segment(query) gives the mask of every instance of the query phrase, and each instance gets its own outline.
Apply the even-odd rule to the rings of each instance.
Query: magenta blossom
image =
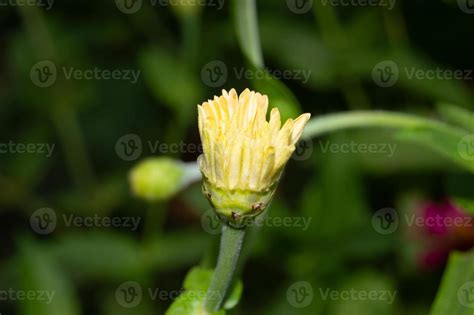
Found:
[[[440,266],[445,263],[451,250],[467,250],[474,246],[474,220],[472,216],[449,200],[440,203],[428,202],[423,203],[417,210],[418,222],[420,224],[415,224],[416,229],[412,235],[422,243],[422,248],[417,256],[417,264],[424,269],[432,269]]]

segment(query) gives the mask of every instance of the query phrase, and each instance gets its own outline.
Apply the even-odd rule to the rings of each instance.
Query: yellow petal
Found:
[[[204,153],[199,158],[199,165],[206,179],[215,186],[224,189],[262,191],[269,189],[280,176],[284,166],[295,149],[294,145],[301,136],[305,125],[310,118],[310,114],[303,114],[295,120],[289,119],[281,128],[281,117],[278,109],[273,107],[268,123],[266,119],[269,103],[268,96],[245,89],[239,96],[234,88],[229,91],[223,90],[221,96],[216,96],[211,100],[197,106],[198,114],[198,124]]]
[[[307,113],[301,115],[294,121],[292,134],[291,139],[291,143],[294,144],[298,141],[302,134],[305,126],[311,116],[311,115]]]

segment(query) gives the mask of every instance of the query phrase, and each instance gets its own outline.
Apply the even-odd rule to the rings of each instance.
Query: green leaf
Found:
[[[175,56],[171,53],[157,47],[153,47],[142,51],[139,56],[139,60],[144,79],[157,99],[165,103],[168,107],[176,112],[184,114],[193,115],[191,110],[203,97],[202,84],[197,77],[193,76],[192,71]]]
[[[256,0],[234,0],[233,5],[233,12],[236,31],[239,42],[244,54],[253,65],[258,68],[263,68],[263,59],[260,42],[257,17],[256,4]]]
[[[471,198],[456,197],[458,196],[454,197],[453,196],[453,200],[456,205],[463,210],[470,213],[472,215],[474,215],[474,200]]]
[[[441,115],[450,122],[461,127],[466,129],[466,130],[474,132],[474,112],[470,111],[466,109],[455,105],[445,103],[441,103],[436,106]]]
[[[210,314],[205,311],[203,306],[205,297],[208,289],[210,285],[213,273],[213,270],[196,267],[191,269],[184,281],[184,286],[185,292],[176,299],[165,314],[168,315],[200,315],[204,314],[211,315],[224,315],[227,313],[223,310]],[[232,309],[238,302],[242,293],[243,287],[241,281],[237,281],[224,304],[224,309]]]
[[[25,299],[21,304],[21,315],[79,315],[79,311],[78,302],[71,282],[62,271],[60,267],[52,257],[48,256],[37,244],[29,240],[22,240],[19,244],[19,256],[18,265],[20,277],[20,288],[17,289],[27,293],[34,292],[38,294],[37,298]],[[45,300],[40,299],[39,291],[42,295]]]
[[[305,128],[304,138],[309,138],[344,129],[354,128],[371,127],[394,128],[397,132],[397,137],[404,140],[409,140],[432,148],[459,165],[474,173],[474,163],[470,159],[465,157],[471,152],[464,152],[471,143],[464,143],[467,132],[462,129],[448,125],[442,122],[408,114],[394,112],[380,111],[352,111],[354,112],[332,114],[316,117],[310,120]]]
[[[270,102],[270,107],[277,107],[280,111],[281,117],[283,121],[289,118],[296,118],[301,112],[301,107],[298,102],[296,98],[289,88],[288,88],[281,82],[274,78],[270,76],[264,76],[263,78],[257,79],[252,80],[253,87],[261,93],[268,95]]]
[[[402,130],[395,135],[401,139],[412,141],[422,144],[431,148],[448,158],[460,166],[474,173],[474,163],[462,157],[458,149],[458,145],[463,138],[464,134],[463,132],[454,128],[444,128],[440,129],[428,127],[423,127],[410,130]]]
[[[240,300],[243,290],[243,285],[241,281],[237,281],[234,285],[233,289],[232,289],[231,293],[225,302],[223,308],[227,310],[234,308],[238,303]]]
[[[326,88],[330,86],[334,87],[338,84],[337,77],[337,63],[334,57],[330,52],[312,26],[297,21],[277,20],[263,15],[260,19],[261,39],[263,51],[267,59],[269,59],[278,67],[285,69],[297,69],[309,73],[307,81],[299,81],[300,84],[316,89]]]
[[[465,253],[460,253],[456,252],[451,255],[438,292],[431,311],[430,315],[444,315],[448,314],[453,315],[471,315],[473,312],[474,302],[474,252]]]
[[[191,269],[185,278],[183,287],[188,290],[207,290],[210,285],[213,272],[213,270],[196,267]]]

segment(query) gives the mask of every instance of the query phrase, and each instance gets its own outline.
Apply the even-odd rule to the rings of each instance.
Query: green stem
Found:
[[[461,134],[458,129],[445,124],[445,123],[413,115],[393,112],[381,111],[352,111],[343,113],[331,114],[322,116],[311,119],[308,123],[305,129],[304,138],[311,138],[335,131],[352,128],[369,127],[407,128],[419,128],[423,127],[443,131],[455,135]]]
[[[208,291],[204,306],[207,312],[211,313],[219,311],[231,285],[245,234],[245,229],[236,229],[226,225],[223,225],[219,255],[216,268]]]

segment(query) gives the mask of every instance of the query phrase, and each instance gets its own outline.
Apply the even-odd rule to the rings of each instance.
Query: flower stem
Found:
[[[223,225],[222,232],[219,254],[216,268],[208,290],[204,305],[207,312],[211,313],[219,311],[231,285],[241,249],[241,248],[245,233],[245,229],[236,229],[227,225]]]
[[[442,122],[413,115],[401,113],[384,111],[352,111],[326,115],[314,118],[309,121],[305,129],[303,137],[307,139],[340,130],[352,128],[371,127],[396,128],[396,129],[405,128],[426,128],[433,129],[456,135],[460,134],[461,131]]]

